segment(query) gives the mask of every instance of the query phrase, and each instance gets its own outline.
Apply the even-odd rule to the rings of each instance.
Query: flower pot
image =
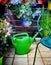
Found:
[[[27,22],[23,22],[23,26],[25,27],[29,27],[32,23],[31,21]]]
[[[31,18],[21,18],[22,22],[22,23],[25,27],[29,27],[32,23],[30,19]]]
[[[51,10],[51,1],[49,1],[48,4],[48,10]]]
[[[4,64],[3,63],[3,56],[1,54],[0,59],[0,65]]]
[[[10,0],[0,0],[0,3],[3,5],[7,4]]]

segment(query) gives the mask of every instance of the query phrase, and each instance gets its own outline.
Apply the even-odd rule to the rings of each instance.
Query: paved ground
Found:
[[[28,54],[22,55],[16,55],[15,53],[15,49],[13,47],[9,49],[9,51],[5,54],[5,58],[4,65],[33,65],[33,61],[35,49],[37,42],[35,42],[31,45],[30,52]],[[40,43],[37,54],[36,61],[35,65],[51,65],[51,49],[47,48],[41,44]]]

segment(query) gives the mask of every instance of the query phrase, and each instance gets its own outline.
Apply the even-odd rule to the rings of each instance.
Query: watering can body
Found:
[[[28,33],[21,33],[13,35],[13,37],[11,37],[13,46],[15,47],[16,53],[17,54],[21,54],[19,55],[26,54],[30,51],[29,50],[31,45],[34,39],[38,34],[37,34],[32,38],[33,37],[29,37]]]

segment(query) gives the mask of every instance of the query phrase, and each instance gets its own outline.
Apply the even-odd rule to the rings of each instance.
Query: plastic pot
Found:
[[[51,1],[49,1],[48,4],[48,10],[51,10]]]
[[[0,56],[0,65],[4,64],[3,63],[3,56]]]

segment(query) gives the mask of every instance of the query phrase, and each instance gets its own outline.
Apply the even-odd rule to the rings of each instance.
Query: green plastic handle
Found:
[[[21,35],[29,36],[28,33],[24,32],[25,33],[20,33],[13,35],[13,39],[14,38],[18,36],[23,36]]]

